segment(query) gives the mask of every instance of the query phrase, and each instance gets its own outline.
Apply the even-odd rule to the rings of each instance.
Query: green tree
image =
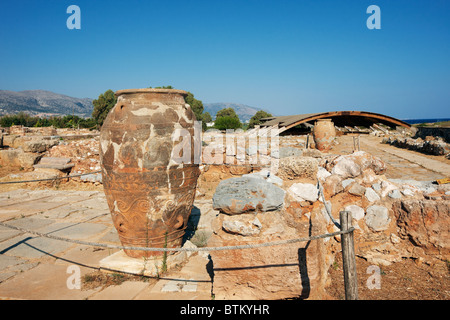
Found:
[[[13,125],[22,125],[26,127],[31,127],[35,126],[39,119],[38,117],[33,117],[28,114],[28,113],[22,111],[18,113],[13,115],[8,115],[1,118],[0,122],[0,126],[5,127],[9,127]]]
[[[220,130],[233,129],[241,128],[243,126],[242,125],[238,116],[233,108],[229,107],[230,108],[224,108],[217,112],[214,127]]]
[[[209,112],[204,112],[202,116],[203,120],[202,118],[203,122],[207,123],[212,122],[212,118]]]
[[[193,94],[190,92],[189,91],[187,95],[185,98],[185,102],[190,105],[198,121],[202,121],[203,119],[203,111],[204,109],[202,101],[195,98]]]
[[[272,117],[272,115],[262,110],[258,110],[255,115],[250,119],[249,124],[249,129],[254,128],[255,125],[257,125],[261,124],[261,119],[264,118],[268,117]]]
[[[96,126],[96,122],[95,119],[91,118],[84,118],[79,121],[80,128],[85,128],[92,129]]]
[[[242,124],[241,124],[240,120],[233,117],[227,116],[223,116],[216,119],[214,126],[217,129],[221,130],[232,129],[236,129],[241,128]]]
[[[11,116],[6,115],[6,116],[1,117],[0,120],[0,126],[3,127],[9,127],[13,125],[13,120]]]
[[[106,118],[106,117],[111,109],[113,108],[117,101],[112,90],[109,89],[98,97],[99,98],[93,101],[94,109],[92,113],[92,116],[95,120],[98,125],[101,126]]]
[[[224,108],[217,112],[216,116],[216,120],[220,118],[221,117],[229,117],[234,118],[239,120],[239,118],[234,109],[230,107],[228,108]]]
[[[208,119],[207,117],[206,121],[204,118],[205,114],[203,113],[204,109],[202,101],[195,98],[193,94],[189,91],[187,95],[185,98],[185,102],[190,105],[196,117],[197,121],[202,121],[202,129],[204,132],[207,128],[206,124]],[[208,112],[209,118],[211,118],[211,117]]]

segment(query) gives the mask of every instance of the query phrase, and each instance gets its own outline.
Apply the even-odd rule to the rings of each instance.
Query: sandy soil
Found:
[[[410,259],[406,259],[401,262],[394,263],[389,266],[379,266],[380,281],[378,290],[374,276],[374,271],[369,268],[370,264],[364,259],[356,257],[358,284],[358,292],[360,300],[450,300],[450,262],[440,264],[431,266],[421,262]],[[345,291],[343,275],[342,258],[340,254],[337,254],[335,262],[329,270],[329,274],[331,281],[330,285],[326,289],[327,293],[334,299],[340,300],[345,299]]]

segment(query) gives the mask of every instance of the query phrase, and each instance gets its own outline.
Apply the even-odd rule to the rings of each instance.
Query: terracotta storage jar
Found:
[[[319,119],[314,123],[313,135],[316,148],[321,151],[329,151],[336,136],[336,132],[335,129],[334,124],[331,119]]]
[[[131,89],[116,91],[117,102],[106,118],[100,132],[100,155],[104,190],[114,225],[123,246],[144,247],[180,247],[193,204],[199,172],[198,164],[194,163],[194,127],[195,115],[184,99],[188,92],[171,89]],[[138,258],[164,255],[162,251],[125,250],[127,255]],[[191,158],[186,163],[174,160],[174,151],[179,149],[181,143],[185,150],[190,150]],[[184,133],[183,139],[175,138],[177,130]]]

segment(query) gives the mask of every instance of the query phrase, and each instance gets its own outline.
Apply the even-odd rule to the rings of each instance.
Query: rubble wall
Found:
[[[446,141],[444,142],[450,143],[450,127],[417,127],[418,129],[414,138],[420,138],[424,139],[428,136],[441,137]]]

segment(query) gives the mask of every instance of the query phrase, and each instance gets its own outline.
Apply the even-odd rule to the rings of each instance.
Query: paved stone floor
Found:
[[[207,270],[208,254],[200,252],[192,255],[182,269],[165,274],[157,281],[126,281],[122,284],[89,290],[77,289],[73,284],[79,272],[80,277],[99,269],[99,261],[120,249],[100,248],[41,237],[0,226],[0,299],[156,299],[211,299],[211,278]],[[0,220],[10,225],[33,231],[66,238],[94,242],[120,245],[116,231],[112,223],[104,194],[98,191],[71,191],[31,190],[21,189],[0,193]],[[210,224],[215,213],[208,201],[196,201],[190,220],[194,225],[196,232],[210,230]]]

